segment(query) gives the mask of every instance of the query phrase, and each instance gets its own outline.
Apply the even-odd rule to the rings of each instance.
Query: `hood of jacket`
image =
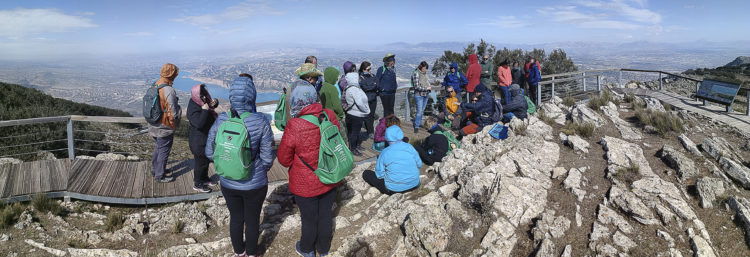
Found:
[[[476,54],[471,54],[469,57],[469,63],[472,64],[478,64],[478,58]]]
[[[518,84],[513,84],[510,89],[511,97],[515,97],[516,96],[521,95],[521,90]]]
[[[199,84],[194,86],[191,88],[191,100],[200,106],[201,106],[205,103],[203,101],[200,97],[201,93],[201,89],[205,91],[205,96],[207,97],[208,101],[209,102],[205,102],[210,104],[212,98],[209,92],[205,89],[205,85],[203,84]],[[211,108],[212,110],[215,108]]]
[[[482,82],[475,87],[475,92],[482,92],[482,94],[484,94],[488,93],[489,90],[487,88]],[[490,94],[492,93],[490,92],[489,92]]]
[[[329,83],[332,85],[336,84],[338,78],[340,73],[335,67],[330,67],[330,66],[326,68],[324,72],[324,81],[325,83]]]
[[[455,72],[458,72],[458,66],[456,62],[452,62],[450,65],[450,68],[448,69],[453,68],[457,71]]]
[[[347,86],[354,86],[359,87],[359,74],[356,72],[349,72],[351,73],[347,73],[345,76],[347,82]]]
[[[253,82],[250,78],[244,77],[237,77],[233,82],[230,87],[229,98],[231,109],[235,110],[239,113],[248,112],[255,112],[256,108],[255,104],[256,98],[256,90]]]
[[[398,142],[402,140],[404,136],[402,131],[399,126],[394,125],[387,128],[385,133],[385,137],[386,141],[391,142]]]

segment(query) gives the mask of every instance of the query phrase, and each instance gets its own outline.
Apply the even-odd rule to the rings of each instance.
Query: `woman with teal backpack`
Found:
[[[207,157],[214,161],[216,171],[220,178],[221,190],[230,213],[230,236],[235,256],[254,256],[261,255],[258,245],[260,213],[268,188],[268,181],[267,172],[273,164],[273,135],[271,131],[270,123],[262,113],[255,112],[256,91],[251,76],[241,76],[236,78],[230,87],[230,94],[229,99],[232,110],[228,113],[221,113],[209,131],[205,152]],[[248,152],[234,148],[225,145],[236,145],[249,146]]]

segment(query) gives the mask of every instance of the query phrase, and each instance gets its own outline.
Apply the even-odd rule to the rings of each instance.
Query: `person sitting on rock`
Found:
[[[424,164],[432,165],[436,162],[441,162],[442,158],[445,157],[450,148],[449,143],[446,137],[439,133],[443,132],[447,133],[443,129],[438,123],[438,119],[431,116],[424,121],[424,128],[428,130],[430,134],[422,143],[414,147]]]
[[[503,113],[504,111],[503,120],[504,122],[508,122],[514,116],[522,120],[527,118],[528,110],[527,112],[528,107],[526,98],[524,97],[519,85],[513,84],[510,88],[511,98],[510,102],[506,103],[503,107]]]
[[[374,141],[372,149],[378,152],[380,152],[387,146],[387,142],[385,136],[386,129],[393,125],[400,126],[401,124],[400,119],[393,114],[389,115],[380,119],[379,123],[376,127],[374,137]],[[409,138],[404,136],[405,142],[409,142]]]
[[[404,136],[403,132],[399,126],[391,126],[386,129],[385,137],[389,144],[379,155],[376,164],[375,171],[368,170],[363,173],[363,178],[367,183],[376,188],[383,194],[404,193],[416,189],[420,183],[420,173],[419,169],[422,165],[422,161],[417,152],[412,145],[403,141]]]
[[[446,96],[445,101],[445,110],[437,115],[438,119],[444,126],[448,127],[452,127],[454,121],[454,117],[458,111],[460,104],[460,100],[456,97],[456,93],[453,87],[446,87],[445,92]]]
[[[465,103],[460,105],[462,112],[460,113],[462,116],[460,120],[468,120],[466,125],[459,130],[459,135],[464,136],[476,133],[482,130],[483,127],[494,123],[492,119],[492,115],[494,112],[494,101],[493,93],[486,88],[486,86],[480,83],[476,88],[474,97],[470,103]]]

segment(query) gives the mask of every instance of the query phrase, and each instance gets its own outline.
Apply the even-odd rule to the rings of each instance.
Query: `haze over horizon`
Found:
[[[76,57],[114,56],[184,52],[205,52],[238,49],[261,49],[287,47],[322,47],[348,49],[369,49],[399,42],[414,44],[425,42],[470,42],[483,38],[489,42],[519,45],[533,45],[558,42],[620,43],[635,42],[676,43],[698,47],[707,42],[739,45],[750,40],[750,33],[737,33],[750,25],[745,13],[750,7],[750,1],[723,1],[719,2],[687,1],[608,0],[536,1],[533,5],[519,2],[503,3],[480,1],[394,1],[388,0],[367,2],[285,0],[281,1],[256,0],[208,1],[82,1],[70,2],[33,0],[18,2],[0,2],[0,60],[33,60]]]

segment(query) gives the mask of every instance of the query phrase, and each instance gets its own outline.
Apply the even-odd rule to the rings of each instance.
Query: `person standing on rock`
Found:
[[[165,183],[174,181],[174,177],[166,175],[166,164],[172,148],[175,130],[177,129],[181,120],[182,112],[176,92],[172,85],[179,72],[179,68],[175,65],[171,63],[167,63],[161,68],[160,77],[155,83],[158,86],[164,86],[158,90],[160,108],[163,112],[160,122],[157,124],[148,124],[148,132],[156,141],[152,158],[152,173],[156,182]]]
[[[280,164],[285,167],[289,167],[289,188],[300,211],[301,219],[301,238],[295,245],[298,255],[314,257],[317,251],[320,257],[327,255],[330,249],[333,232],[333,218],[332,210],[338,184],[323,184],[313,171],[318,167],[321,134],[318,126],[300,117],[304,115],[320,116],[325,113],[329,120],[340,129],[339,121],[332,110],[324,109],[318,100],[314,87],[298,87],[291,97],[296,106],[286,127],[277,151],[277,157]],[[297,72],[301,77],[301,81],[311,82],[318,76],[314,66],[302,66]]]
[[[509,87],[512,83],[512,79],[511,71],[508,65],[508,61],[504,60],[499,66],[497,72],[499,80],[498,85],[499,90],[495,90],[495,97],[498,98],[502,97],[502,103],[506,103],[510,100],[511,96],[510,92]]]
[[[414,133],[418,133],[418,128],[421,123],[428,100],[429,95],[431,91],[431,87],[427,73],[427,70],[429,66],[426,61],[422,61],[412,75],[411,82],[412,87],[414,90],[414,98],[416,106],[416,111],[414,123]]]
[[[187,111],[187,116],[190,125],[189,132],[189,144],[191,152],[194,156],[194,185],[193,189],[197,191],[206,193],[211,192],[210,186],[217,185],[207,177],[210,160],[206,157],[205,152],[206,143],[209,131],[217,116],[215,109],[218,105],[218,99],[212,99],[204,84],[194,86],[191,90],[191,100],[188,104]]]
[[[215,162],[216,168],[218,156],[225,153],[215,153],[216,145],[222,124],[228,121],[230,114],[234,118],[240,118],[248,134],[246,140],[249,140],[250,150],[252,158],[252,168],[248,177],[244,179],[229,178],[229,172],[219,176],[222,194],[225,199],[230,215],[230,236],[235,256],[257,256],[262,254],[258,246],[260,213],[268,188],[268,180],[267,173],[273,163],[273,136],[269,120],[261,113],[255,112],[256,90],[251,77],[241,75],[230,85],[229,99],[231,108],[229,112],[221,113],[209,131],[205,152],[206,156]],[[228,142],[232,139],[233,133],[222,133],[224,135],[229,135]]]
[[[375,113],[377,102],[377,84],[376,77],[371,72],[372,66],[370,62],[365,61],[360,64],[359,70],[359,80],[360,88],[364,91],[367,96],[368,100],[368,106],[370,110],[364,125],[369,137],[372,138],[374,134],[375,130],[374,129]]]
[[[378,91],[383,109],[384,116],[394,113],[395,98],[395,94],[398,86],[396,78],[397,78],[395,68],[395,54],[388,53],[383,59],[384,65],[377,70],[376,77],[376,82],[378,89]]]
[[[404,193],[416,189],[420,183],[420,169],[422,162],[417,152],[412,145],[403,141],[404,136],[400,126],[391,126],[386,129],[385,137],[389,145],[378,155],[375,171],[367,170],[363,173],[363,178],[366,182],[380,191],[381,193],[389,195],[396,193]]]
[[[539,105],[538,92],[539,88],[538,84],[541,80],[541,68],[540,64],[536,61],[534,57],[530,57],[528,65],[528,70],[526,74],[529,90],[529,95],[535,105]]]
[[[344,92],[348,108],[345,120],[350,152],[355,156],[362,156],[361,151],[365,151],[365,148],[361,147],[360,143],[366,139],[361,136],[361,128],[370,112],[367,95],[360,87],[359,82],[359,75],[354,64],[351,64],[345,71],[345,78],[347,81],[347,88]]]
[[[512,65],[511,74],[512,80],[512,84],[516,84],[520,86],[522,86],[524,83],[525,76],[523,71],[520,67],[518,61],[513,61]],[[524,91],[528,91],[528,88],[524,88]]]

